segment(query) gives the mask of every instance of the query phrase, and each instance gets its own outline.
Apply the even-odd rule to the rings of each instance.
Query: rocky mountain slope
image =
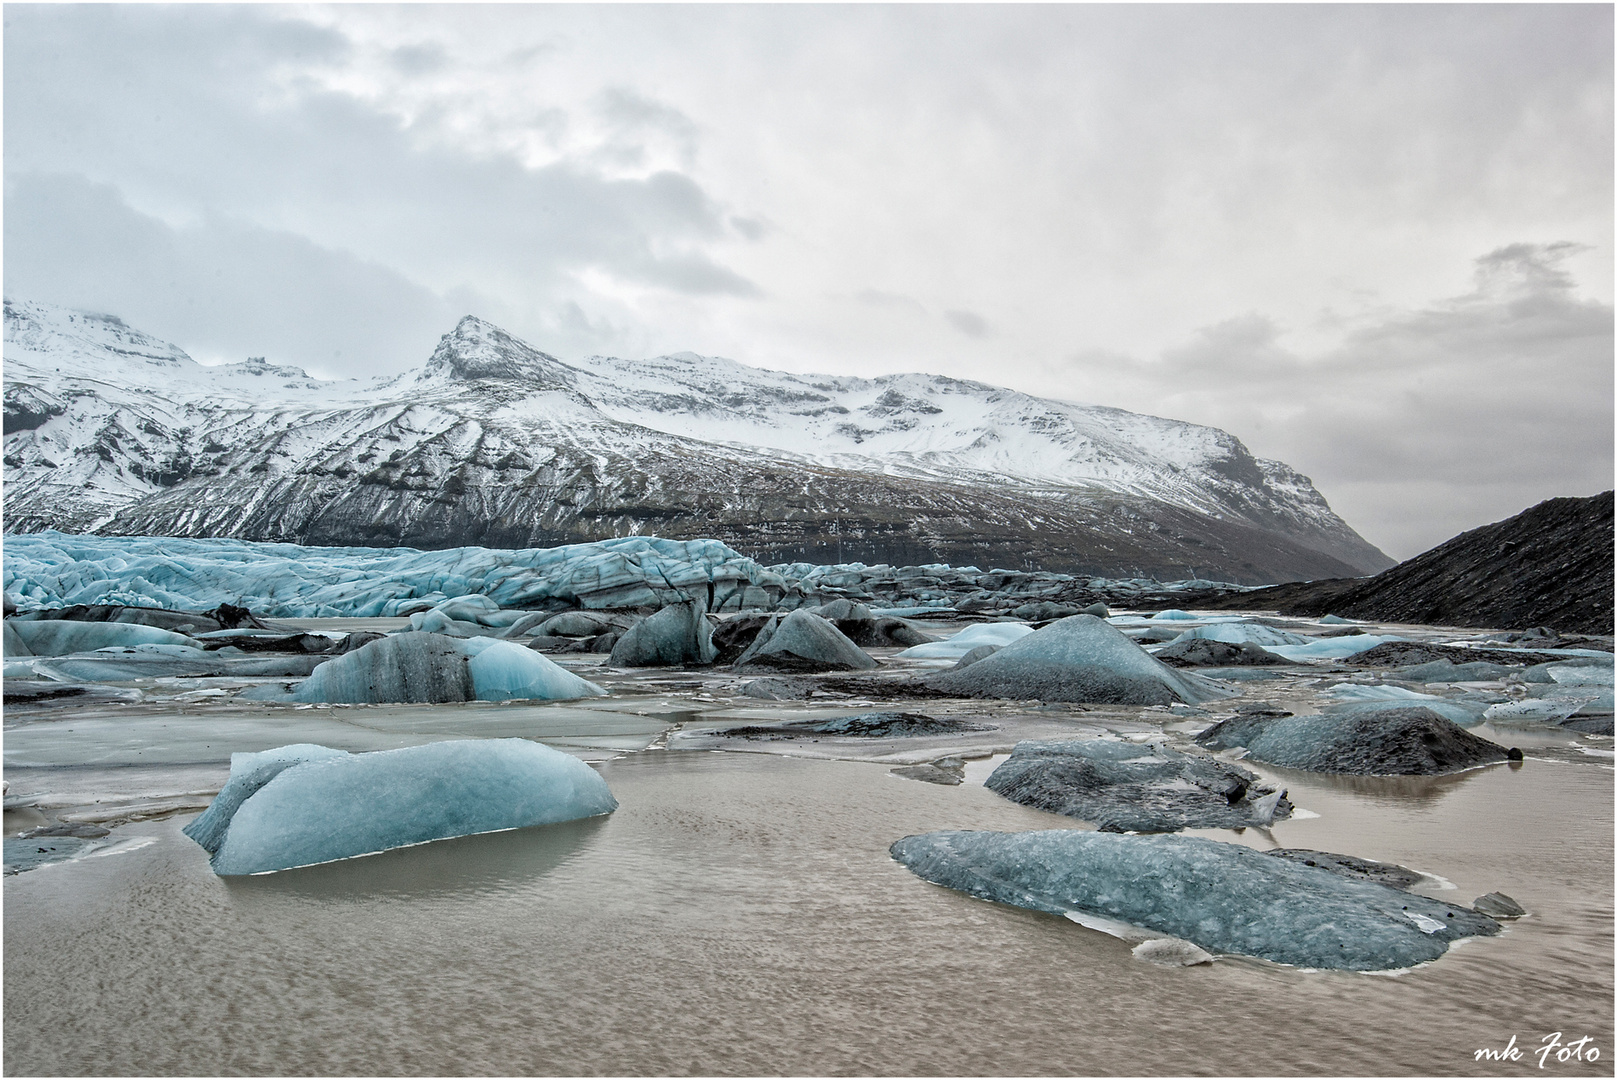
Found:
[[[1559,498],[1546,501],[1506,520],[1472,530],[1368,579],[1315,581],[1229,595],[1223,598],[1186,600],[1204,607],[1249,610],[1277,610],[1284,614],[1316,616],[1331,614],[1360,619],[1489,628],[1547,627],[1560,631],[1601,635],[1613,633],[1614,595],[1614,536],[1613,491],[1585,498]]]
[[[1258,459],[1225,431],[1111,409],[1052,401],[982,384],[921,375],[859,378],[791,375],[686,353],[637,362],[597,357],[566,364],[473,317],[463,319],[421,368],[385,380],[324,382],[259,359],[209,368],[114,318],[7,300],[5,359],[5,509],[7,531],[63,530],[114,535],[221,536],[327,545],[533,547],[632,535],[720,539],[763,562],[950,564],[1260,583],[1367,573],[1392,563],[1338,518],[1308,480],[1281,463]]]

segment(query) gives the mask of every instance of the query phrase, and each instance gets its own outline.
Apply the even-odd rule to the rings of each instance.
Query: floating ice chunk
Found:
[[[877,662],[826,620],[805,610],[798,609],[778,620],[772,619],[761,628],[753,642],[735,663],[737,667],[756,666],[791,671],[862,670],[876,668]]]
[[[560,700],[603,695],[605,690],[571,673],[536,652],[516,644],[487,637],[460,639],[433,634],[409,632],[381,638],[345,655],[320,664],[292,694],[293,701],[336,703],[446,703],[475,700],[500,701],[521,698]]]
[[[232,753],[229,779],[207,809],[183,829],[184,833],[205,848],[211,855],[217,853],[233,816],[244,801],[287,768],[302,762],[349,756],[347,752],[313,744],[295,744],[255,753]]]
[[[581,760],[521,738],[440,742],[396,750],[312,757],[319,747],[289,747],[266,754],[292,753],[305,759],[284,765],[232,807],[225,804],[200,832],[216,842],[211,865],[222,876],[260,873],[347,858],[438,839],[572,820],[609,813],[618,807],[604,780]],[[231,782],[237,780],[236,757],[260,759],[243,763],[241,791],[251,786],[252,778],[278,764],[262,755],[234,755]],[[212,806],[192,827],[214,813]]]
[[[1383,637],[1368,634],[1331,638],[1315,639],[1300,645],[1280,645],[1268,647],[1269,651],[1288,660],[1298,661],[1339,659],[1366,651],[1385,642],[1405,640],[1394,636]]]
[[[1509,895],[1499,892],[1491,892],[1479,897],[1472,903],[1474,909],[1496,919],[1509,918],[1518,918],[1527,914],[1526,910]]]
[[[93,651],[110,647],[131,647],[148,644],[170,644],[196,647],[198,643],[190,637],[155,627],[133,623],[91,622],[42,620],[6,620],[8,631],[16,634],[34,656],[62,656]]]
[[[1334,625],[1341,624],[1351,624],[1353,620],[1340,617],[1333,614],[1328,614],[1318,620],[1322,624]]]
[[[470,637],[484,635],[488,629],[476,621],[463,621],[454,619],[439,608],[435,608],[429,611],[410,614],[410,629],[414,631],[460,637]]]
[[[1249,643],[1264,647],[1280,645],[1305,645],[1316,640],[1259,623],[1229,622],[1220,622],[1188,629],[1174,639],[1174,643],[1186,642],[1197,638],[1233,644]]]
[[[1483,718],[1490,723],[1508,725],[1525,723],[1554,725],[1569,718],[1587,703],[1583,700],[1544,698],[1500,703],[1488,706],[1483,714]]]
[[[1327,707],[1326,711],[1331,713],[1375,710],[1353,709],[1352,706],[1365,705],[1383,706],[1389,703],[1418,704],[1463,727],[1470,727],[1482,722],[1487,704],[1449,699],[1440,696],[1420,693],[1400,687],[1380,684],[1349,684],[1343,683],[1332,687],[1325,693],[1342,701],[1342,705]]]
[[[1283,664],[1285,660],[1260,646],[1247,642],[1231,643],[1222,641],[1195,638],[1184,640],[1177,639],[1172,643],[1155,651],[1153,655],[1161,661],[1181,667],[1256,666]]]
[[[1154,938],[1141,943],[1132,949],[1132,955],[1138,959],[1161,966],[1180,967],[1212,963],[1216,957],[1190,942],[1174,938]]]
[[[1612,667],[1577,663],[1550,664],[1543,669],[1555,683],[1565,686],[1613,686],[1614,674]]]
[[[1033,628],[1023,623],[1005,622],[972,624],[946,640],[913,646],[898,653],[898,657],[916,659],[958,659],[974,649],[982,645],[1002,646],[1007,645],[1034,632]]]
[[[8,619],[4,621],[3,638],[3,656],[9,658],[28,657],[34,655],[32,651],[12,627],[12,621]]]
[[[1156,613],[1151,618],[1155,620],[1170,620],[1174,621],[1193,620],[1198,617],[1189,612],[1178,609],[1167,609]]]
[[[704,665],[712,664],[717,654],[713,641],[712,627],[705,614],[703,604],[698,601],[685,601],[667,606],[628,629],[613,646],[608,663],[616,667],[638,667]]]
[[[1433,683],[1484,682],[1501,680],[1514,673],[1520,673],[1523,669],[1488,662],[1474,661],[1457,664],[1446,658],[1396,669],[1387,672],[1387,677],[1410,682]]]
[[[476,695],[468,665],[469,657],[457,644],[457,639],[435,634],[408,632],[383,637],[354,651],[320,664],[291,695],[293,701],[317,703],[447,703],[474,700]]]
[[[500,701],[516,699],[565,700],[606,695],[603,688],[568,671],[541,654],[513,642],[481,637],[469,639],[460,648],[472,657],[468,665],[476,698],[485,701]]]
[[[1260,782],[1256,774],[1222,761],[1186,754],[1160,743],[1145,746],[1108,739],[1018,742],[1009,758],[988,777],[986,787],[1017,803],[1095,823],[1102,831],[1167,832],[1187,828],[1268,826],[1279,811],[1284,793]],[[1281,816],[1288,816],[1291,806],[1287,801]]]
[[[1326,690],[1327,695],[1345,701],[1400,701],[1425,703],[1440,700],[1439,696],[1416,692],[1402,687],[1378,684],[1339,683]]]
[[[899,839],[890,849],[893,857],[924,879],[986,899],[1056,914],[1082,912],[1179,938],[1214,953],[1247,955],[1304,967],[1370,971],[1404,968],[1438,958],[1455,939],[1498,934],[1499,923],[1475,911],[1267,855],[1243,846],[1181,836],[1134,836],[1069,830],[1019,833],[939,832]],[[1439,929],[1427,934],[1411,920],[1410,912],[1439,922]]]
[[[1122,704],[1194,704],[1234,696],[1234,692],[1200,676],[1175,670],[1158,661],[1106,621],[1082,613],[1047,625],[965,668],[931,677],[926,684],[936,689],[963,696]]]
[[[1393,705],[1385,707],[1358,705],[1322,714],[1280,717],[1240,715],[1215,725],[1195,738],[1200,745],[1216,750],[1246,747],[1252,760],[1313,771],[1362,775],[1429,775],[1453,772],[1506,758],[1506,749],[1466,731],[1426,707]]]

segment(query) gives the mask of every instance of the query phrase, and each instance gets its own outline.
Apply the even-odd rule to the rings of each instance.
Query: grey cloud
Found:
[[[990,324],[982,316],[970,311],[962,310],[950,310],[945,312],[945,318],[955,329],[965,336],[979,339],[988,336],[991,332]]]
[[[300,87],[278,91],[275,73],[290,54],[335,59],[348,49],[344,39],[259,9],[70,8],[6,10],[6,166],[9,175],[48,173],[111,181],[133,206],[187,219],[211,215],[320,239],[321,244],[388,267],[440,293],[472,284],[487,295],[561,298],[588,270],[688,295],[757,295],[757,287],[715,260],[705,247],[728,236],[725,212],[689,176],[664,170],[643,178],[612,179],[574,160],[532,170],[507,157],[460,154],[347,96]],[[621,94],[612,105],[628,123],[673,122],[651,103]]]
[[[911,312],[924,314],[927,310],[917,299],[906,295],[873,289],[864,289],[854,293],[854,299],[863,305],[880,308],[902,309]]]
[[[8,295],[111,312],[144,331],[181,343],[196,355],[240,359],[251,353],[325,373],[369,376],[418,365],[458,315],[442,298],[391,271],[291,235],[215,218],[178,230],[129,208],[110,187],[71,177],[27,175],[6,183],[5,276]]]
[[[730,225],[747,240],[756,242],[764,237],[768,231],[768,226],[761,220],[753,217],[731,216],[729,220]]]
[[[392,51],[389,60],[400,73],[410,76],[421,76],[441,70],[448,62],[448,55],[441,45],[434,43],[427,43],[400,47]]]
[[[1259,315],[1210,326],[1154,363],[1094,353],[1075,359],[1075,365],[1130,380],[1131,406],[1220,426],[1241,436],[1260,455],[1282,459],[1311,476],[1336,509],[1372,541],[1397,557],[1408,557],[1468,528],[1508,516],[1545,497],[1594,493],[1612,486],[1613,392],[1613,311],[1610,305],[1580,298],[1560,263],[1574,248],[1565,244],[1515,244],[1478,258],[1476,291],[1420,310],[1399,312],[1347,334],[1340,345],[1316,355],[1299,356],[1281,346],[1278,329]]]

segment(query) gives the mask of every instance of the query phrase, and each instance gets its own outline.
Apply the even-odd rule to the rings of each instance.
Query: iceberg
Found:
[[[297,702],[365,704],[394,703],[446,703],[476,700],[497,701],[516,699],[564,700],[605,695],[604,689],[563,669],[539,653],[512,642],[486,637],[463,639],[413,631],[387,636],[317,666],[290,697]]]
[[[967,627],[948,639],[914,646],[897,653],[897,657],[909,659],[958,659],[980,646],[1005,646],[1034,632],[1033,628],[1023,623],[1011,622],[979,623]]]
[[[1284,664],[1285,660],[1260,646],[1246,642],[1235,643],[1199,638],[1178,639],[1152,653],[1158,660],[1179,667],[1257,666]]]
[[[1475,661],[1457,663],[1445,658],[1400,668],[1387,672],[1387,677],[1409,682],[1430,683],[1485,682],[1499,681],[1512,674],[1520,674],[1523,669],[1489,662]]]
[[[1069,830],[1014,833],[955,831],[906,837],[890,846],[892,856],[921,878],[987,900],[1082,919],[1112,920],[1186,941],[1212,953],[1245,955],[1299,967],[1367,971],[1402,969],[1439,958],[1454,940],[1498,934],[1499,923],[1473,910],[1265,854],[1243,846],[1183,836],[1135,836]]]
[[[1381,637],[1367,634],[1331,638],[1313,639],[1304,644],[1294,645],[1280,645],[1267,647],[1269,652],[1291,661],[1327,660],[1340,659],[1367,651],[1383,643],[1403,641],[1404,639],[1392,636]]]
[[[615,667],[638,667],[711,665],[717,656],[711,625],[700,601],[685,601],[669,605],[629,628],[614,644],[607,663]]]
[[[867,670],[877,667],[877,662],[857,646],[828,621],[800,608],[781,618],[773,617],[761,627],[752,643],[736,661],[736,668],[754,666],[794,672],[841,670]]]
[[[468,640],[459,648],[472,658],[467,665],[476,699],[484,701],[500,701],[521,699],[544,700],[568,700],[607,695],[603,688],[568,671],[539,653],[513,642],[481,637]]]
[[[199,647],[199,642],[185,635],[137,623],[67,621],[63,620],[26,620],[15,619],[6,621],[8,637],[14,633],[32,654],[38,656],[63,656],[94,651],[105,648],[160,644]]]
[[[959,696],[1114,704],[1163,705],[1179,702],[1193,704],[1234,696],[1233,692],[1208,679],[1172,668],[1155,659],[1109,623],[1094,616],[1080,614],[1052,623],[961,669],[928,678],[927,686]]]
[[[285,747],[258,754],[232,754],[231,777],[211,806],[185,830],[211,853],[212,868],[221,876],[255,874],[332,861],[445,838],[548,824],[611,813],[618,806],[604,780],[584,762],[543,745],[520,739],[446,741],[396,750],[351,754],[311,745]]]
[[[1196,743],[1215,751],[1245,746],[1253,760],[1316,772],[1362,775],[1433,775],[1454,772],[1507,758],[1505,748],[1472,734],[1427,707],[1393,704],[1347,706],[1338,711],[1302,716],[1273,717],[1255,714],[1239,715],[1214,725],[1196,737]]]
[[[1224,762],[1186,754],[1161,743],[1144,745],[1112,739],[1019,742],[1010,757],[987,778],[986,787],[1015,802],[1093,823],[1103,832],[1172,832],[1183,828],[1266,827],[1277,818],[1289,817],[1292,808],[1283,795],[1249,771]]]
[[[1282,645],[1306,645],[1315,640],[1302,635],[1285,631],[1259,623],[1235,622],[1220,622],[1187,629],[1173,640],[1173,645],[1199,639],[1234,644],[1248,643],[1262,647]]]

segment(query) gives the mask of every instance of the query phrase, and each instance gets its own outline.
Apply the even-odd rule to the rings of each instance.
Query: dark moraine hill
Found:
[[[1613,633],[1614,585],[1613,491],[1592,497],[1550,499],[1511,518],[1461,534],[1439,546],[1369,578],[1321,580],[1277,586],[1200,602],[1199,607],[1277,611],[1290,615],[1320,616],[1331,614],[1353,618],[1473,627],[1516,628],[1543,626],[1574,633],[1609,634]]]

